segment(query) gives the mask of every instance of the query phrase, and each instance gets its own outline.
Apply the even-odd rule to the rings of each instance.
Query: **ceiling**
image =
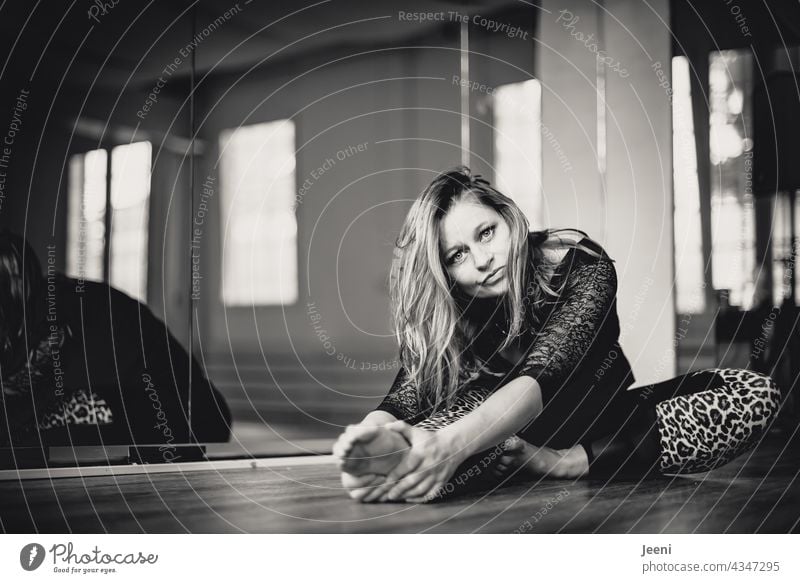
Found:
[[[9,2],[0,9],[0,48],[12,53],[12,59],[24,59],[23,69],[29,68],[36,59],[40,69],[71,67],[66,84],[85,85],[88,78],[94,78],[95,87],[119,87],[123,82],[133,87],[150,87],[168,63],[172,62],[192,40],[192,16],[199,42],[195,50],[196,70],[201,74],[213,69],[214,73],[244,71],[255,65],[269,66],[335,50],[357,50],[402,43],[442,30],[444,22],[401,19],[399,13],[451,13],[489,15],[514,6],[530,6],[531,2],[524,0],[303,0],[296,1],[233,0],[162,0],[138,3],[121,1],[103,15],[96,10],[93,21],[86,10],[94,4],[83,0],[71,4],[71,11],[52,11],[52,5],[35,4],[32,11],[30,2]],[[181,59],[184,65],[172,77],[189,76],[188,59]]]

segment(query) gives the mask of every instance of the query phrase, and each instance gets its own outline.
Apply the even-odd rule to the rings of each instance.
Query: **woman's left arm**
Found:
[[[437,436],[450,451],[457,453],[461,463],[471,456],[495,445],[526,427],[538,416],[542,409],[542,395],[538,382],[529,376],[520,376],[496,390],[478,407],[460,419],[438,431]]]

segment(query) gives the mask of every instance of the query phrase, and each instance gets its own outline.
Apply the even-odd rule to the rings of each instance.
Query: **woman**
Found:
[[[722,465],[755,445],[778,410],[780,393],[769,377],[740,369],[709,369],[629,391],[635,379],[618,340],[620,329],[616,306],[617,279],[613,262],[598,244],[576,230],[528,232],[528,222],[514,202],[464,167],[438,176],[413,205],[401,231],[391,272],[393,317],[403,365],[386,399],[358,425],[348,427],[333,448],[343,470],[342,481],[353,497],[362,501],[391,500],[426,501],[469,484],[484,486],[513,475],[571,478],[624,470],[670,473],[704,471]]]
[[[207,380],[195,359],[190,357],[160,320],[144,305],[104,283],[73,280],[49,269],[46,278],[32,249],[22,237],[8,232],[0,232],[0,380],[3,389],[0,404],[0,446],[35,446],[50,441],[48,431],[76,430],[78,426],[94,426],[103,433],[88,434],[94,443],[141,444],[176,444],[197,441],[228,441],[231,417],[224,399]],[[190,398],[190,386],[193,436],[189,432],[187,409]],[[188,381],[190,365],[192,369],[191,386]],[[68,434],[65,446],[75,438]]]

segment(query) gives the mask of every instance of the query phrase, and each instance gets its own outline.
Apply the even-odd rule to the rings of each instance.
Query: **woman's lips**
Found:
[[[484,285],[492,285],[498,282],[503,276],[504,266],[498,268],[492,272],[486,277],[482,283]]]

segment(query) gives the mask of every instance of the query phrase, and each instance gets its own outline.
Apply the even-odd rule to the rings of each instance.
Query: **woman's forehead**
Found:
[[[477,228],[486,221],[496,219],[499,215],[494,209],[480,202],[473,195],[456,200],[441,220],[440,241],[445,248],[464,240],[472,238]]]

